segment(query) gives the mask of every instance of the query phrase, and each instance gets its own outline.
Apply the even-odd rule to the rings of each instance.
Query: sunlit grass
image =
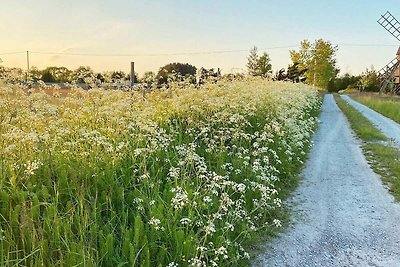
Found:
[[[198,88],[188,85],[183,88],[172,86],[167,90],[160,90],[148,93],[144,101],[142,92],[132,92],[74,89],[62,98],[40,92],[29,94],[22,90],[4,88],[0,90],[0,266],[146,266],[185,266],[189,265],[242,266],[247,264],[249,255],[245,248],[258,234],[272,232],[281,226],[282,199],[296,182],[297,175],[306,156],[310,138],[316,125],[320,102],[319,96],[310,86],[287,83],[274,83],[259,79],[248,79],[234,82],[220,82]]]
[[[381,132],[358,111],[337,95],[335,97],[336,102],[347,118],[352,128],[358,136],[363,142],[362,148],[367,159],[375,173],[379,174],[382,178],[383,182],[389,186],[391,192],[398,201],[400,201],[400,152],[398,148],[390,146],[388,142],[388,138],[381,133]]]
[[[390,147],[380,144],[367,144],[366,149],[373,152],[373,156],[369,154],[368,158],[371,164],[374,168],[374,171],[382,176],[384,181],[389,187],[392,194],[393,194],[397,201],[400,201],[400,150],[394,147]]]
[[[365,141],[384,141],[388,139],[366,118],[358,111],[353,107],[337,95],[335,95],[335,99],[337,104],[346,116],[351,126],[358,136],[360,138]]]
[[[398,97],[380,97],[376,95],[370,96],[372,95],[352,95],[352,99],[353,98],[363,104],[378,112],[387,117],[388,117],[397,122],[400,123],[400,98]]]

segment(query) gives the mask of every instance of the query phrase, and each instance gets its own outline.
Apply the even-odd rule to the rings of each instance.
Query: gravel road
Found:
[[[359,146],[359,142],[355,139],[346,119],[335,103],[332,95],[326,95],[324,101],[320,118],[321,124],[314,138],[314,145],[310,153],[310,157],[302,174],[303,178],[300,185],[289,201],[293,206],[293,212],[294,216],[292,225],[266,246],[265,251],[254,260],[253,266],[375,266],[400,266],[400,205],[394,203],[394,199],[383,186],[379,177],[373,173],[365,159]]]
[[[341,95],[342,99],[343,99],[348,103],[354,107],[370,120],[370,122],[376,126],[381,132],[389,138],[393,140],[395,145],[400,148],[400,125],[394,121],[373,110],[366,106],[354,100],[346,95]]]

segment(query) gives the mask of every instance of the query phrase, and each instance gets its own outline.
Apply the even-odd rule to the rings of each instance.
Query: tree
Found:
[[[148,88],[153,87],[151,86],[156,85],[156,81],[157,81],[155,72],[150,71],[146,71],[148,72],[145,72],[140,80],[141,83]]]
[[[328,83],[336,77],[339,71],[339,70],[336,66],[336,58],[337,46],[332,45],[329,41],[327,41],[320,39],[311,44],[308,40],[304,40],[301,42],[299,51],[291,50],[290,54],[293,64],[298,63],[299,70],[304,72],[306,78],[306,82],[324,88],[328,88]]]
[[[258,48],[255,46],[253,46],[253,47],[250,51],[248,58],[247,66],[248,74],[252,76],[257,76],[258,72],[258,59],[259,61],[258,54]]]
[[[126,74],[122,71],[114,71],[111,73],[111,77],[110,77],[112,82],[115,83],[120,82],[124,80],[125,80]]]
[[[216,82],[221,76],[221,72],[219,68],[215,70],[214,68],[208,69],[201,67],[201,68],[197,70],[196,77],[196,83],[199,85],[203,84],[207,81],[212,82]]]
[[[268,53],[264,52],[260,57],[258,54],[258,49],[255,45],[250,51],[250,53],[247,59],[248,59],[247,66],[248,74],[252,76],[256,76],[267,77],[272,73],[272,66],[270,62],[271,61],[269,56]]]
[[[141,81],[146,82],[150,82],[151,80],[151,82],[155,80],[156,75],[155,73],[151,71],[148,71],[144,73],[141,79]]]
[[[287,79],[287,74],[285,73],[285,69],[283,68],[277,71],[276,72],[274,78],[273,76],[273,80],[278,81],[282,81]]]
[[[74,70],[72,74],[73,80],[74,81],[77,83],[85,83],[90,84],[88,83],[93,83],[96,81],[96,77],[93,71],[90,67],[86,66],[81,66]]]
[[[295,83],[296,82],[301,82],[305,80],[304,73],[308,70],[306,69],[300,69],[299,65],[301,64],[298,62],[296,62],[291,65],[288,66],[288,68],[286,78]]]
[[[44,82],[54,82],[56,81],[54,76],[53,75],[50,70],[46,69],[42,71],[42,74],[40,79]]]
[[[257,76],[268,77],[272,72],[272,66],[270,62],[271,61],[269,55],[265,52],[258,58],[257,63],[257,71],[256,69]]]
[[[134,82],[136,83],[140,83],[140,81],[139,76],[137,72],[134,72]],[[127,75],[126,73],[125,79],[126,81],[130,81],[130,76],[131,76],[129,72]]]
[[[377,72],[373,68],[370,69],[372,70],[366,69],[366,71],[361,74],[361,78],[359,80],[358,85],[361,91],[369,91],[378,92],[380,89],[380,83]]]
[[[157,77],[159,84],[166,84],[168,81],[168,77],[174,75],[176,76],[175,79],[180,79],[191,78],[195,81],[196,67],[187,63],[170,63],[160,68],[158,72]]]
[[[41,80],[45,82],[70,82],[71,80],[72,71],[65,67],[61,67],[51,66],[53,67],[48,67],[42,71],[41,72]]]
[[[332,83],[328,89],[328,91],[332,92],[336,92],[347,89],[348,88],[352,88],[356,89],[359,84],[359,80],[361,79],[361,76],[355,76],[348,73],[345,73],[345,74],[341,76],[336,78],[332,87]]]
[[[30,79],[30,80],[35,82],[39,80],[40,80],[40,79],[42,75],[42,72],[36,67],[34,66],[30,68],[30,73],[29,71]]]

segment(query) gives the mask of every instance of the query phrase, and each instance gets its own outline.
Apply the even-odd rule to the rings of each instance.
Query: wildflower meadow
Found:
[[[249,264],[250,251],[249,246],[258,236],[274,231],[282,225],[283,199],[288,189],[294,186],[310,145],[310,139],[316,126],[321,101],[317,91],[308,85],[268,81],[256,78],[246,78],[239,81],[221,81],[199,87],[171,85],[168,89],[157,89],[149,92],[74,88],[67,94],[46,94],[45,89],[28,92],[16,86],[3,86],[0,91],[0,265],[5,266],[240,266]]]

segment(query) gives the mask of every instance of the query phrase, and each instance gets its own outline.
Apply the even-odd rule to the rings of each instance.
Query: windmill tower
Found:
[[[391,93],[400,94],[400,46],[395,58],[391,61],[378,72],[378,76],[380,80],[381,84],[380,92],[383,92],[389,89]],[[400,23],[388,10],[383,16],[382,14],[380,18],[377,22],[393,36],[400,42]]]

